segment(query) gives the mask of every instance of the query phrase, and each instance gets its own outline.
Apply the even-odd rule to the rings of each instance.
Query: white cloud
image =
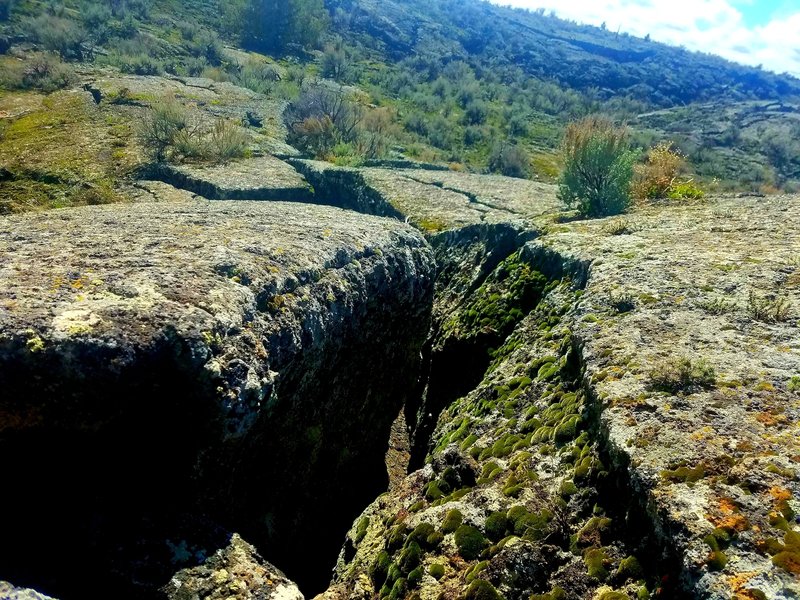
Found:
[[[760,26],[748,26],[738,6],[749,4],[757,0],[569,0],[491,0],[498,4],[553,10],[558,16],[584,23],[598,25],[605,22],[609,30],[625,31],[638,36],[651,35],[652,39],[700,51],[716,54],[737,62],[752,65],[763,65],[766,69],[800,75],[800,10],[789,11]]]

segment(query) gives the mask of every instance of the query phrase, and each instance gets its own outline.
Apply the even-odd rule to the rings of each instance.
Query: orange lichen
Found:
[[[770,489],[768,493],[774,498],[777,504],[781,503],[790,499],[791,499],[792,495],[791,491],[777,486],[775,486]]]
[[[730,587],[737,595],[736,597],[741,597],[742,599],[749,598],[756,598],[750,594],[749,590],[744,589],[747,583],[755,577],[759,573],[755,572],[740,572],[727,578],[728,584]]]
[[[739,512],[739,508],[731,498],[724,497],[719,499],[717,506],[719,512],[722,516],[706,514],[706,518],[710,522],[717,528],[723,529],[729,532],[741,532],[750,528],[750,524],[747,518]]]
[[[742,515],[739,514],[735,515],[731,515],[713,522],[717,527],[728,530],[731,530],[739,532],[746,531],[750,526],[748,519]]]

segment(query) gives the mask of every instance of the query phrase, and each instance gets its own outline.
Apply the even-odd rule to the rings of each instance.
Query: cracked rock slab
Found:
[[[568,223],[532,244],[546,247],[557,255],[590,265],[587,287],[575,318],[575,331],[581,340],[588,380],[603,407],[601,423],[620,468],[628,470],[635,492],[647,499],[652,520],[663,541],[682,560],[685,586],[698,597],[721,599],[761,592],[769,598],[796,598],[800,592],[800,556],[791,544],[800,531],[800,343],[800,220],[800,197],[786,196],[759,200],[723,198],[698,203],[638,209],[621,218]],[[664,378],[674,387],[664,390]]]
[[[226,532],[238,531],[293,578],[327,577],[328,570],[318,557],[332,554],[355,511],[380,492],[385,471],[381,458],[392,421],[417,383],[421,347],[428,332],[435,264],[430,248],[418,232],[398,221],[367,216],[334,208],[293,203],[192,201],[99,206],[7,217],[0,220],[0,462],[18,492],[4,497],[0,574],[13,581],[45,581],[41,588],[64,598],[82,591],[83,563],[95,561],[97,576],[114,589],[136,586],[127,597],[144,598],[178,569],[215,553]],[[46,494],[22,491],[39,488],[47,480]],[[323,501],[331,513],[313,509]],[[305,540],[313,535],[315,542],[311,553]]]
[[[152,176],[180,188],[213,200],[261,200],[284,201],[310,201],[313,196],[313,191],[307,181],[293,167],[277,158],[269,156],[244,159],[220,165],[163,165],[153,168]]]

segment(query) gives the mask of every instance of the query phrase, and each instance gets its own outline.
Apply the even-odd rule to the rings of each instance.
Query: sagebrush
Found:
[[[559,183],[559,198],[570,208],[577,209],[581,215],[588,217],[600,217],[624,213],[630,203],[630,189],[636,153],[630,149],[627,128],[615,125],[611,120],[603,117],[593,116],[571,124],[567,128],[562,146],[564,168]]]

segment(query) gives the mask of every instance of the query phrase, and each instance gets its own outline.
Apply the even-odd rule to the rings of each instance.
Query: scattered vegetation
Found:
[[[506,143],[500,143],[495,145],[489,158],[488,165],[489,172],[497,173],[511,177],[522,178],[528,177],[530,173],[530,158],[526,152],[519,146]]]
[[[613,311],[618,314],[624,314],[633,311],[636,307],[636,303],[632,295],[628,293],[623,293],[619,294],[609,294],[609,304]]]
[[[632,185],[632,192],[634,197],[641,200],[686,199],[701,199],[704,195],[703,191],[698,188],[692,179],[680,179],[681,175],[687,170],[687,158],[670,142],[663,142],[650,149],[645,162],[635,167],[635,173]]]
[[[319,44],[322,34],[327,29],[329,17],[322,0],[247,0],[243,3],[233,2],[233,7],[228,9],[230,19],[241,26],[241,42],[247,48],[268,54],[282,54],[295,48],[314,48]]]
[[[0,62],[0,85],[3,89],[22,90],[36,90],[49,93],[72,86],[77,80],[73,69],[54,55],[46,53],[34,53],[24,61],[6,61]]]
[[[304,85],[299,97],[288,106],[284,114],[284,120],[290,134],[288,139],[300,149],[315,157],[340,162],[354,162],[382,157],[386,152],[388,136],[393,126],[394,115],[387,108],[369,108],[359,102],[352,91],[338,84],[315,80]]]
[[[716,383],[716,375],[714,369],[703,358],[695,361],[687,357],[678,357],[658,363],[651,373],[650,377],[651,385],[654,389],[674,394],[682,392],[689,392],[696,389],[705,389],[714,387]]]
[[[620,235],[625,235],[633,233],[635,229],[627,219],[621,218],[616,218],[608,222],[603,228],[603,232],[609,235],[615,236]]]
[[[221,163],[246,156],[249,150],[249,138],[240,126],[223,119],[218,119],[210,123],[205,119],[193,114],[182,104],[173,98],[165,98],[154,103],[143,120],[137,132],[140,143],[153,160],[157,162],[170,161],[177,162],[190,159]]]
[[[439,4],[410,0],[405,6],[410,18],[396,21],[380,3],[359,13],[343,0],[233,0],[218,7],[213,3],[172,3],[165,0],[84,0],[77,12],[71,2],[49,2],[45,11],[33,10],[28,3],[2,0],[0,18],[10,22],[0,38],[0,53],[12,38],[26,38],[66,61],[92,61],[138,75],[172,74],[209,77],[218,81],[227,81],[295,102],[309,80],[320,76],[365,90],[357,105],[381,110],[374,127],[348,141],[327,142],[330,130],[298,131],[299,137],[326,142],[323,154],[309,148],[308,153],[346,165],[391,155],[394,151],[406,158],[451,164],[456,168],[554,180],[558,176],[556,149],[566,124],[602,109],[619,122],[646,113],[630,136],[636,146],[650,147],[661,138],[675,139],[669,151],[691,159],[698,177],[674,180],[666,198],[698,198],[709,184],[731,188],[736,178],[752,189],[792,188],[800,182],[796,131],[767,124],[765,131],[743,131],[753,119],[690,104],[730,96],[742,100],[780,97],[800,87],[769,73],[646,41],[564,21],[538,12],[514,11],[473,2],[455,6],[452,0]],[[410,22],[435,24],[439,35],[411,51],[403,39],[413,39]],[[280,65],[253,54],[250,60],[224,51],[224,42],[271,55]],[[657,170],[667,144],[654,145],[643,171]],[[553,39],[592,39],[590,47],[570,46],[565,55]],[[677,61],[688,66],[665,83],[662,72]],[[39,88],[47,91],[68,85],[59,73]],[[383,18],[397,27],[378,36],[371,24]],[[648,52],[648,62],[621,59],[628,53]],[[696,124],[706,117],[706,110],[723,123]],[[598,58],[593,47],[603,55],[602,67],[585,68]],[[509,23],[526,23],[522,34]],[[736,168],[730,168],[731,150],[736,154]],[[497,62],[497,57],[514,56],[514,60]],[[655,108],[674,110],[667,117]],[[315,57],[310,50],[325,49]]]
[[[593,116],[571,124],[567,128],[562,147],[564,170],[559,181],[559,197],[568,207],[577,209],[580,214],[586,217],[599,217],[619,214],[626,210],[630,202],[630,188],[636,154],[630,148],[626,129],[615,125],[606,118]]]
[[[716,298],[709,299],[700,303],[701,308],[710,314],[717,316],[734,312],[736,309],[736,303],[728,300],[722,297],[718,297]]]
[[[792,306],[789,300],[784,296],[761,296],[755,290],[751,290],[748,297],[748,310],[752,318],[767,323],[778,323],[787,321],[791,318],[792,310]]]

